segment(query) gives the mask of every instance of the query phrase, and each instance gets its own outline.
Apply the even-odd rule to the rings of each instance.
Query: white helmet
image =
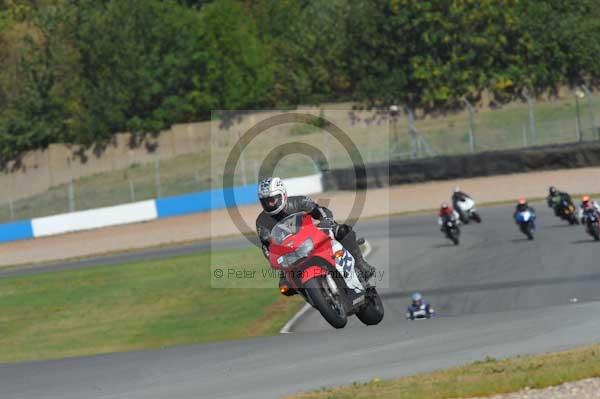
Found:
[[[459,186],[455,186],[453,190],[454,193],[456,193],[460,192],[460,188]]]
[[[286,207],[288,198],[287,191],[282,181],[279,177],[266,178],[258,184],[258,196],[261,204],[265,212],[271,215],[279,213]]]

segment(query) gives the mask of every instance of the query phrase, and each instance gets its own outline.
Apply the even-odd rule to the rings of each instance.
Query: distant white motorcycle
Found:
[[[475,202],[470,198],[465,197],[461,199],[456,202],[457,206],[457,212],[459,213],[460,219],[463,224],[468,224],[470,220],[474,220],[477,223],[481,223],[481,217],[475,207]]]

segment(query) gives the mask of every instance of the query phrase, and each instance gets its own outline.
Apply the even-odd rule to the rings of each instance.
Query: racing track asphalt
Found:
[[[0,365],[0,385],[3,398],[269,398],[327,386],[343,385],[376,377],[389,378],[463,364],[489,356],[502,357],[559,350],[600,341],[600,266],[598,262],[600,243],[594,243],[581,226],[571,227],[556,219],[549,211],[538,206],[538,236],[534,242],[527,241],[514,225],[509,207],[482,208],[484,224],[464,226],[461,246],[453,247],[440,233],[432,216],[420,215],[366,221],[356,228],[358,232],[368,238],[374,248],[370,261],[383,271],[389,288],[381,289],[386,310],[385,320],[379,326],[365,327],[353,318],[345,329],[336,331],[327,326],[316,312],[310,311],[296,324],[296,333],[272,337],[50,361]],[[423,292],[437,310],[439,317],[430,321],[410,322],[403,319],[408,295],[415,290]]]

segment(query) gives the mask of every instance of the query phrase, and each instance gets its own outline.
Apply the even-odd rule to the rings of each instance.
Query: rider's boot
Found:
[[[368,281],[371,277],[375,275],[375,268],[368,263],[364,258],[355,234],[353,231],[345,236],[342,243],[355,259],[357,267],[364,281]]]

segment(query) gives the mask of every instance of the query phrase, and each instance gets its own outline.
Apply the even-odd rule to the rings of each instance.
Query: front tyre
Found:
[[[310,298],[314,307],[318,310],[326,321],[333,327],[337,329],[343,328],[347,323],[347,314],[344,305],[344,297],[342,292],[339,288],[330,286],[325,276],[320,276],[307,281],[304,286],[306,289],[307,294]]]
[[[454,244],[455,245],[459,245],[459,239],[456,235],[452,234],[451,237],[451,239]]]
[[[473,212],[471,217],[472,217],[475,222],[479,224],[480,223],[482,222],[481,216],[476,212]]]
[[[528,239],[530,240],[534,240],[533,228],[531,224],[529,222],[526,226],[525,231],[525,233]]]
[[[366,295],[366,301],[365,303],[356,314],[360,321],[366,325],[376,325],[380,323],[383,319],[384,315],[384,308],[380,297],[375,288],[368,288]]]
[[[450,232],[449,236],[452,241],[454,244],[455,245],[459,245],[459,242],[460,230],[458,226],[455,226],[454,228],[450,230]]]

